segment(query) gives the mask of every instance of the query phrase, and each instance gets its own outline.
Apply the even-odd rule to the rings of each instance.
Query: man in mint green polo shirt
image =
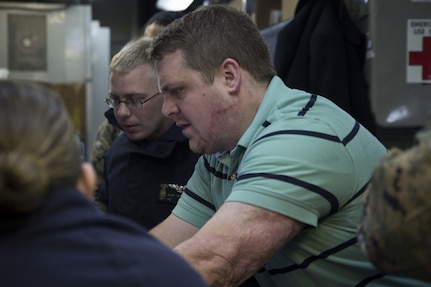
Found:
[[[420,282],[387,276],[375,268],[361,251],[355,235],[362,210],[364,190],[378,161],[385,155],[386,149],[374,136],[352,117],[324,97],[289,88],[276,76],[267,47],[254,24],[246,14],[225,5],[211,5],[200,8],[168,26],[154,41],[149,51],[156,62],[160,90],[164,97],[163,114],[174,119],[186,137],[192,150],[203,154],[176,207],[166,220],[151,230],[152,234],[171,247],[188,261],[203,277],[210,286],[237,286],[253,275],[261,286],[419,286]]]

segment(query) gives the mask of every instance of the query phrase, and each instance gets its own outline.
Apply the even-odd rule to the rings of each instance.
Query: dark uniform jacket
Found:
[[[103,213],[75,189],[53,189],[47,195],[41,208],[25,217],[12,219],[0,213],[0,285],[6,287],[18,286],[35,287],[45,286],[78,287],[137,287],[148,286],[159,287],[178,286],[187,287],[192,286],[201,287],[205,286],[198,274],[193,271],[185,261],[154,239],[139,225],[123,218]]]
[[[107,212],[123,215],[137,222],[150,229],[166,218],[171,212],[181,194],[175,188],[179,189],[186,184],[193,171],[199,155],[189,149],[188,140],[181,134],[181,129],[174,125],[157,141],[151,143],[145,140],[136,142],[129,140],[125,134],[120,135],[113,143],[105,157],[105,182],[101,188],[98,201],[107,206]]]
[[[304,90],[327,97],[354,117],[371,132],[376,134],[376,127],[369,97],[368,85],[366,81],[364,69],[367,43],[366,37],[355,24],[348,13],[342,0],[315,1],[311,0],[300,0],[297,5],[294,16],[278,33],[274,59],[274,63],[277,73],[289,87]]]

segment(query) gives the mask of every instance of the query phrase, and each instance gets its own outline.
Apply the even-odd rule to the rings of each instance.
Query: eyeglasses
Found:
[[[160,94],[160,92],[157,92],[157,93],[150,97],[144,100],[136,98],[129,99],[125,100],[121,100],[113,98],[110,97],[105,99],[105,101],[111,109],[112,108],[119,108],[121,103],[124,102],[128,109],[141,109],[143,105],[144,104],[153,98]]]

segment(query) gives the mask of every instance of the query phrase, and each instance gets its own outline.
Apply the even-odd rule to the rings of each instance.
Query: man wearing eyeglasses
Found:
[[[199,155],[192,152],[188,146],[188,140],[182,135],[181,130],[175,125],[173,120],[162,115],[163,96],[159,94],[156,73],[152,62],[148,57],[145,51],[151,42],[151,38],[142,38],[129,43],[117,54],[113,57],[110,66],[110,78],[109,97],[104,99],[110,108],[105,114],[109,121],[124,131],[113,143],[105,157],[104,178],[105,182],[100,189],[97,201],[106,207],[107,212],[123,215],[141,224],[147,228],[152,228],[168,216],[175,205],[181,193],[183,187],[192,173],[195,164]]]

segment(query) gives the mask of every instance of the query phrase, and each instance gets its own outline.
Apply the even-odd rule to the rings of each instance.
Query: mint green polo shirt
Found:
[[[374,268],[360,249],[356,236],[357,226],[360,220],[365,188],[378,162],[386,153],[386,149],[375,137],[348,114],[326,98],[286,87],[279,77],[274,77],[270,84],[253,121],[232,151],[201,156],[183,194],[173,212],[178,217],[197,227],[202,227],[225,202],[238,202],[252,205],[284,215],[309,225],[302,233],[291,241],[266,264],[264,269],[254,275],[262,286],[406,286],[404,280],[384,275]],[[408,281],[409,286],[417,286]]]

